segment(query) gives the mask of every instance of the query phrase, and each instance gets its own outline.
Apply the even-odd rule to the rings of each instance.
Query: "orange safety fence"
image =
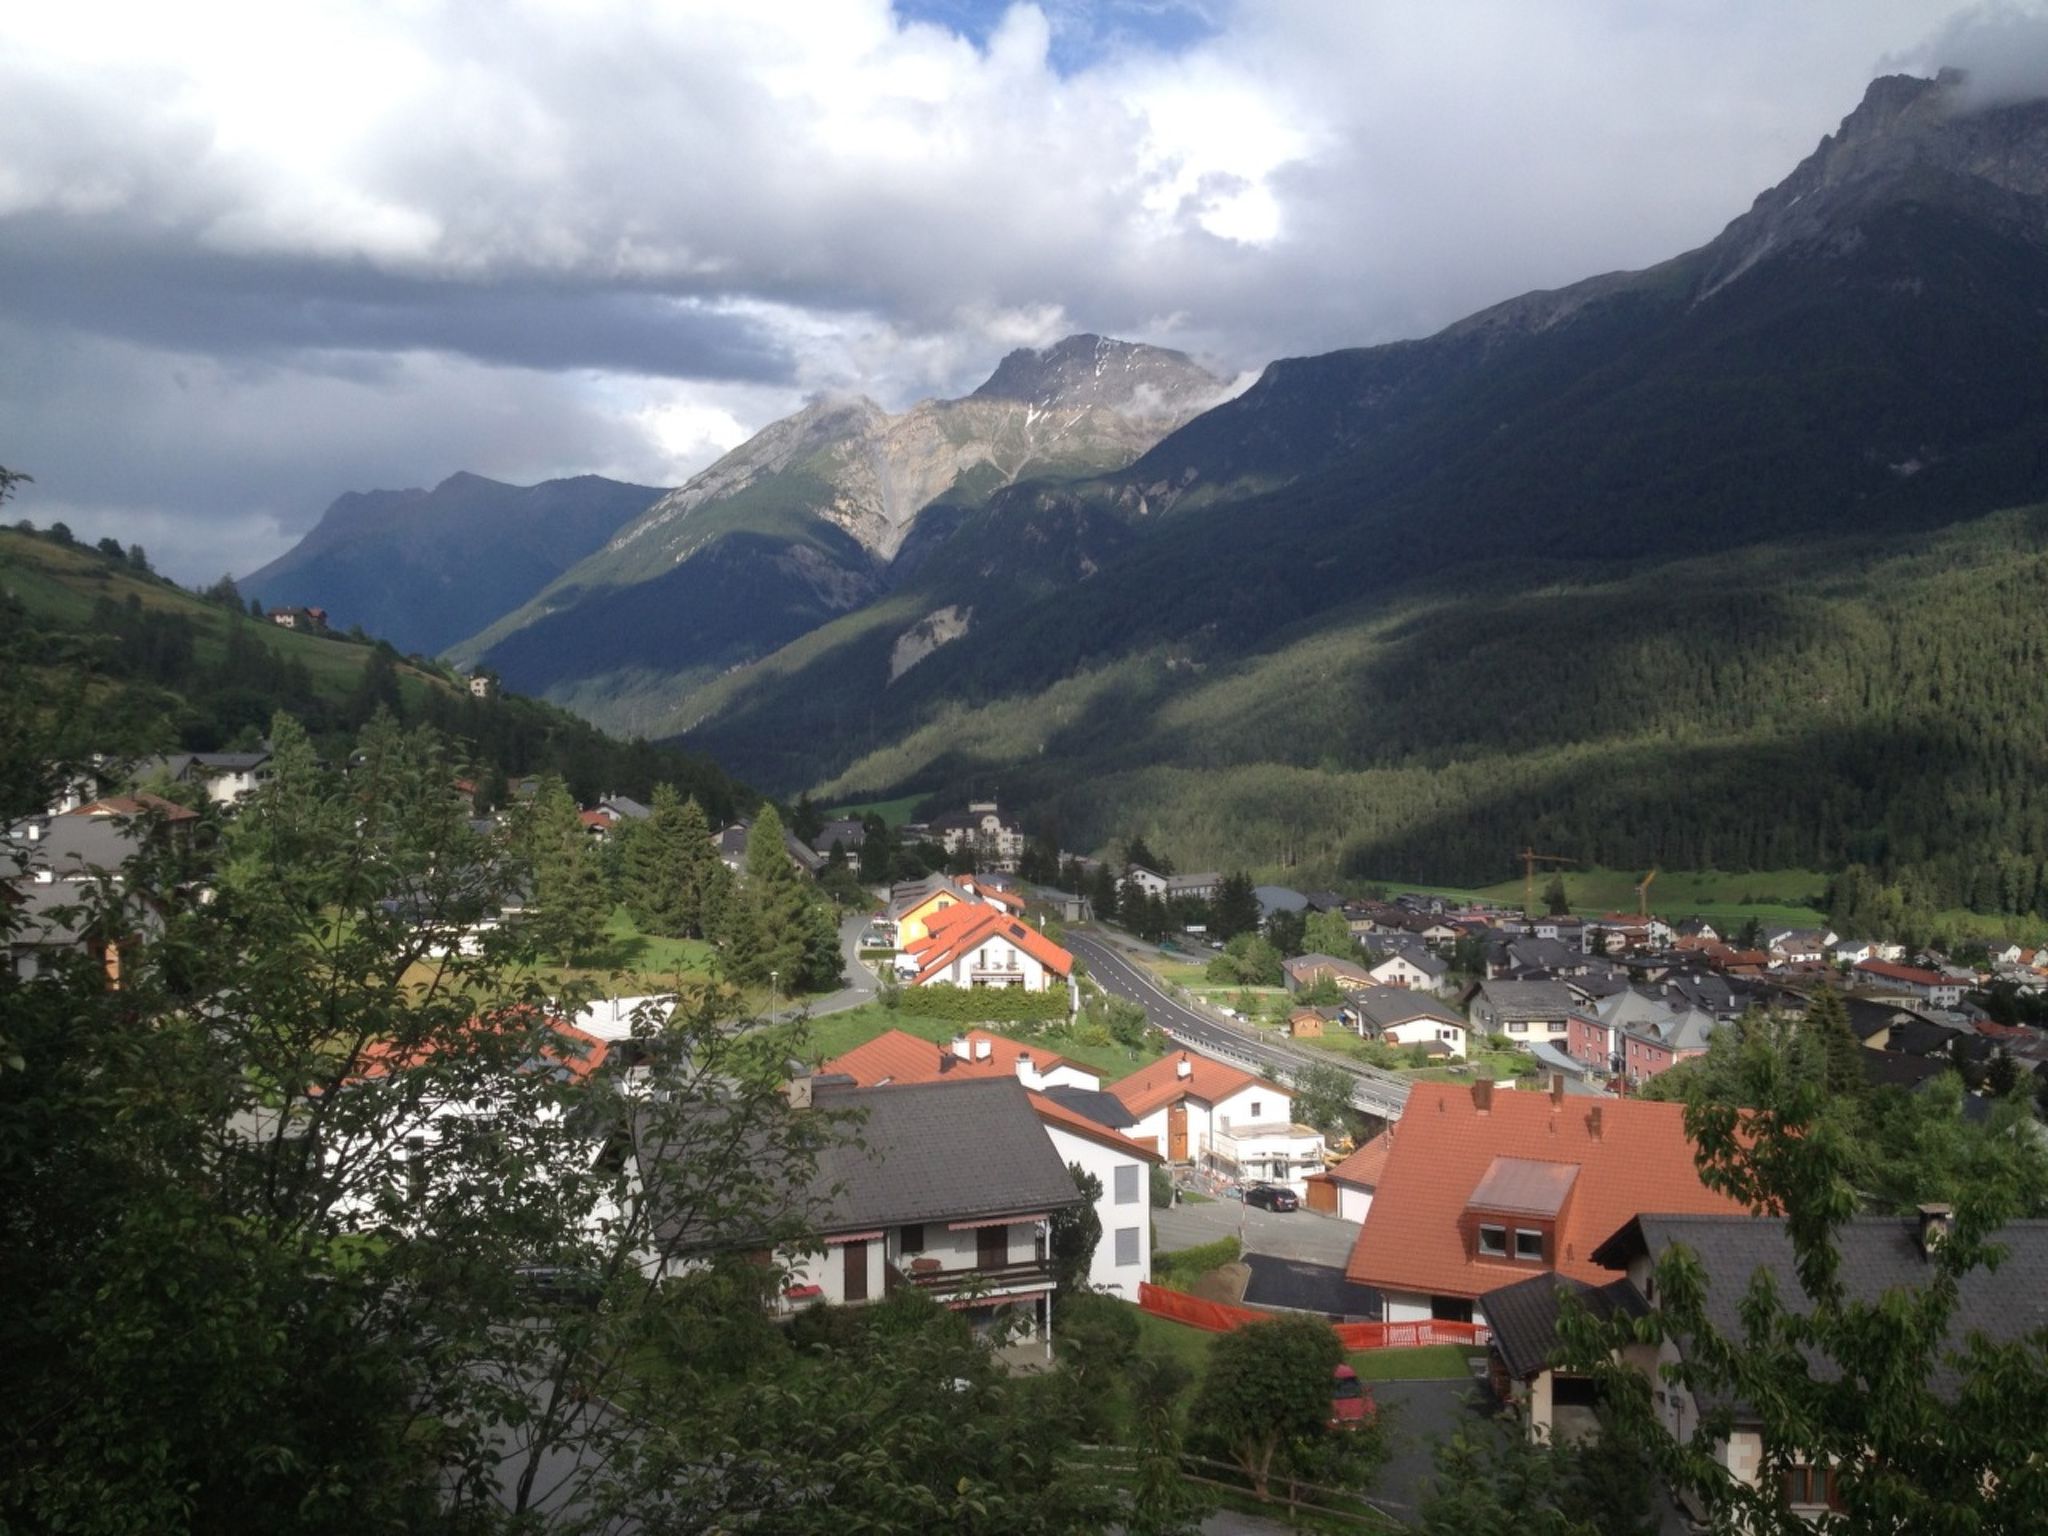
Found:
[[[1486,1345],[1491,1331],[1484,1325],[1463,1322],[1430,1320],[1413,1322],[1332,1324],[1333,1330],[1347,1351],[1449,1344],[1467,1347]],[[1212,1332],[1228,1332],[1252,1323],[1272,1320],[1274,1313],[1214,1302],[1143,1281],[1139,1288],[1139,1307],[1168,1320]]]

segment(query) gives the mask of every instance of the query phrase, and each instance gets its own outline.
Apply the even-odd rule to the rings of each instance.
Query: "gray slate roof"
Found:
[[[820,1156],[813,1193],[826,1203],[817,1227],[824,1233],[920,1222],[1051,1211],[1080,1204],[1080,1195],[1018,1081],[1004,1078],[862,1088],[817,1084],[813,1103],[822,1109],[864,1111],[859,1146],[839,1145]]]
[[[1376,984],[1346,992],[1347,1002],[1367,1024],[1383,1030],[1416,1018],[1429,1018],[1466,1028],[1466,1020],[1448,1006],[1424,993],[1411,989]]]
[[[1091,1090],[1069,1085],[1056,1085],[1040,1089],[1041,1095],[1070,1110],[1105,1127],[1120,1131],[1137,1124],[1137,1119],[1116,1095],[1105,1090]]]
[[[1619,1312],[1629,1316],[1643,1316],[1647,1309],[1633,1285],[1625,1278],[1597,1287],[1573,1278],[1546,1273],[1485,1293],[1481,1305],[1492,1333],[1492,1342],[1511,1376],[1525,1381],[1545,1368],[1556,1346],[1562,1295],[1569,1294],[1602,1321]]]
[[[1757,1270],[1770,1271],[1784,1305],[1806,1309],[1783,1219],[1745,1216],[1679,1216],[1646,1214],[1638,1217],[1593,1251],[1593,1261],[1617,1269],[1641,1254],[1661,1255],[1673,1243],[1683,1243],[1697,1255],[1707,1280],[1707,1318],[1724,1337],[1738,1341],[1744,1336],[1738,1309]],[[1979,1268],[1962,1277],[1947,1343],[1957,1349],[1969,1334],[1979,1332],[1993,1342],[2009,1342],[2048,1326],[2048,1219],[2008,1223],[1995,1237],[2007,1254],[1995,1271]],[[1868,1217],[1853,1219],[1837,1230],[1842,1282],[1849,1297],[1869,1303],[1895,1288],[1926,1286],[1933,1269],[1920,1247],[1914,1218]],[[1930,1379],[1935,1391],[1950,1396],[1959,1382],[1956,1371],[1939,1364]]]
[[[1494,1007],[1503,1022],[1559,1019],[1572,1011],[1573,999],[1569,988],[1560,981],[1524,981],[1497,980],[1480,983],[1477,994]]]

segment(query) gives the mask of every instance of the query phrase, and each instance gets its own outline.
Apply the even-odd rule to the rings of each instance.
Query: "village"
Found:
[[[1073,1295],[1102,1297],[1196,1360],[1219,1338],[1275,1317],[1322,1319],[1342,1348],[1340,1375],[1411,1428],[1375,1486],[1380,1514],[1417,1507],[1432,1471],[1420,1437],[1504,1414],[1533,1445],[1562,1446],[1597,1432],[1598,1375],[1559,1363],[1564,1311],[1635,1319],[1655,1307],[1654,1266],[1673,1242],[1699,1256],[1724,1323],[1756,1266],[1791,1272],[1786,1228],[1703,1178],[1675,1083],[1765,1037],[1816,1040],[1842,1093],[1911,1096],[1982,1130],[1995,1119],[2034,1140],[2048,1035],[1991,1015],[1994,996],[2024,1007],[2048,990],[2048,953],[2015,944],[1988,947],[1980,963],[1812,928],[1724,932],[1698,917],[1657,915],[1641,882],[1637,911],[1588,914],[1464,905],[1422,892],[1375,900],[1045,854],[990,801],[921,825],[768,811],[706,833],[724,881],[834,883],[841,969],[806,999],[790,971],[740,1001],[811,1032],[778,1086],[789,1111],[858,1119],[860,1145],[832,1145],[768,1198],[744,1243],[777,1278],[760,1305],[785,1326],[816,1310],[871,1308],[909,1291],[961,1316],[1003,1370],[1041,1373],[1057,1364]],[[6,882],[13,978],[26,985],[84,959],[115,990],[174,903],[212,899],[192,885],[151,891],[122,932],[92,914],[142,857],[280,794],[268,742],[261,750],[100,765],[10,832],[19,857]],[[683,1014],[685,994],[642,972],[629,986],[570,987],[540,1010],[542,1063],[577,1091],[644,1101],[665,1091],[656,1040]],[[631,1162],[633,1199],[631,1268],[656,1286],[699,1272],[711,1251],[661,1192],[690,1178],[671,1142],[634,1133],[601,1154]],[[1917,1282],[1949,1230],[1949,1203],[1859,1213],[1841,1232],[1865,1291]],[[533,918],[534,883],[517,880],[462,913],[385,901],[424,957],[477,958]],[[2022,1221],[2001,1234],[2008,1261],[1967,1279],[1963,1314],[1995,1340],[2026,1324],[2048,1271],[2048,1229]],[[1779,1478],[1797,1510],[1820,1515],[1834,1498],[1827,1465],[1780,1466],[1759,1419],[1737,1419],[1711,1441],[1717,1464],[1738,1483]],[[385,1157],[383,1178],[426,1198],[422,1136],[437,1142],[481,1111],[451,1097]],[[651,806],[612,794],[575,810],[573,839],[590,856],[655,820]],[[1653,1380],[1664,1427],[1682,1441],[1718,1406],[1661,1384],[1671,1347],[1612,1355]],[[513,809],[478,816],[473,782],[454,778],[445,794],[479,848],[492,846],[543,785],[512,784]],[[371,1041],[340,1085],[375,1084],[420,1063],[395,1043]],[[943,867],[868,885],[878,841]],[[1094,909],[1110,885],[1151,937],[1104,922]],[[369,1220],[383,1197],[358,1192],[349,1209]]]

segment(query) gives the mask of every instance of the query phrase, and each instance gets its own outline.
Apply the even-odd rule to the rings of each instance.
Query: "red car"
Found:
[[[1369,1391],[1349,1364],[1341,1363],[1334,1368],[1330,1423],[1338,1427],[1371,1421],[1376,1412],[1376,1405]]]

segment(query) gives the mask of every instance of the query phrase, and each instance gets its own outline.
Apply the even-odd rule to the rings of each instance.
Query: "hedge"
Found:
[[[965,989],[942,986],[904,987],[883,998],[886,1005],[911,1016],[969,1023],[1038,1023],[1065,1019],[1068,1012],[1068,995],[1064,986],[1038,993],[1018,988],[985,988]]]

